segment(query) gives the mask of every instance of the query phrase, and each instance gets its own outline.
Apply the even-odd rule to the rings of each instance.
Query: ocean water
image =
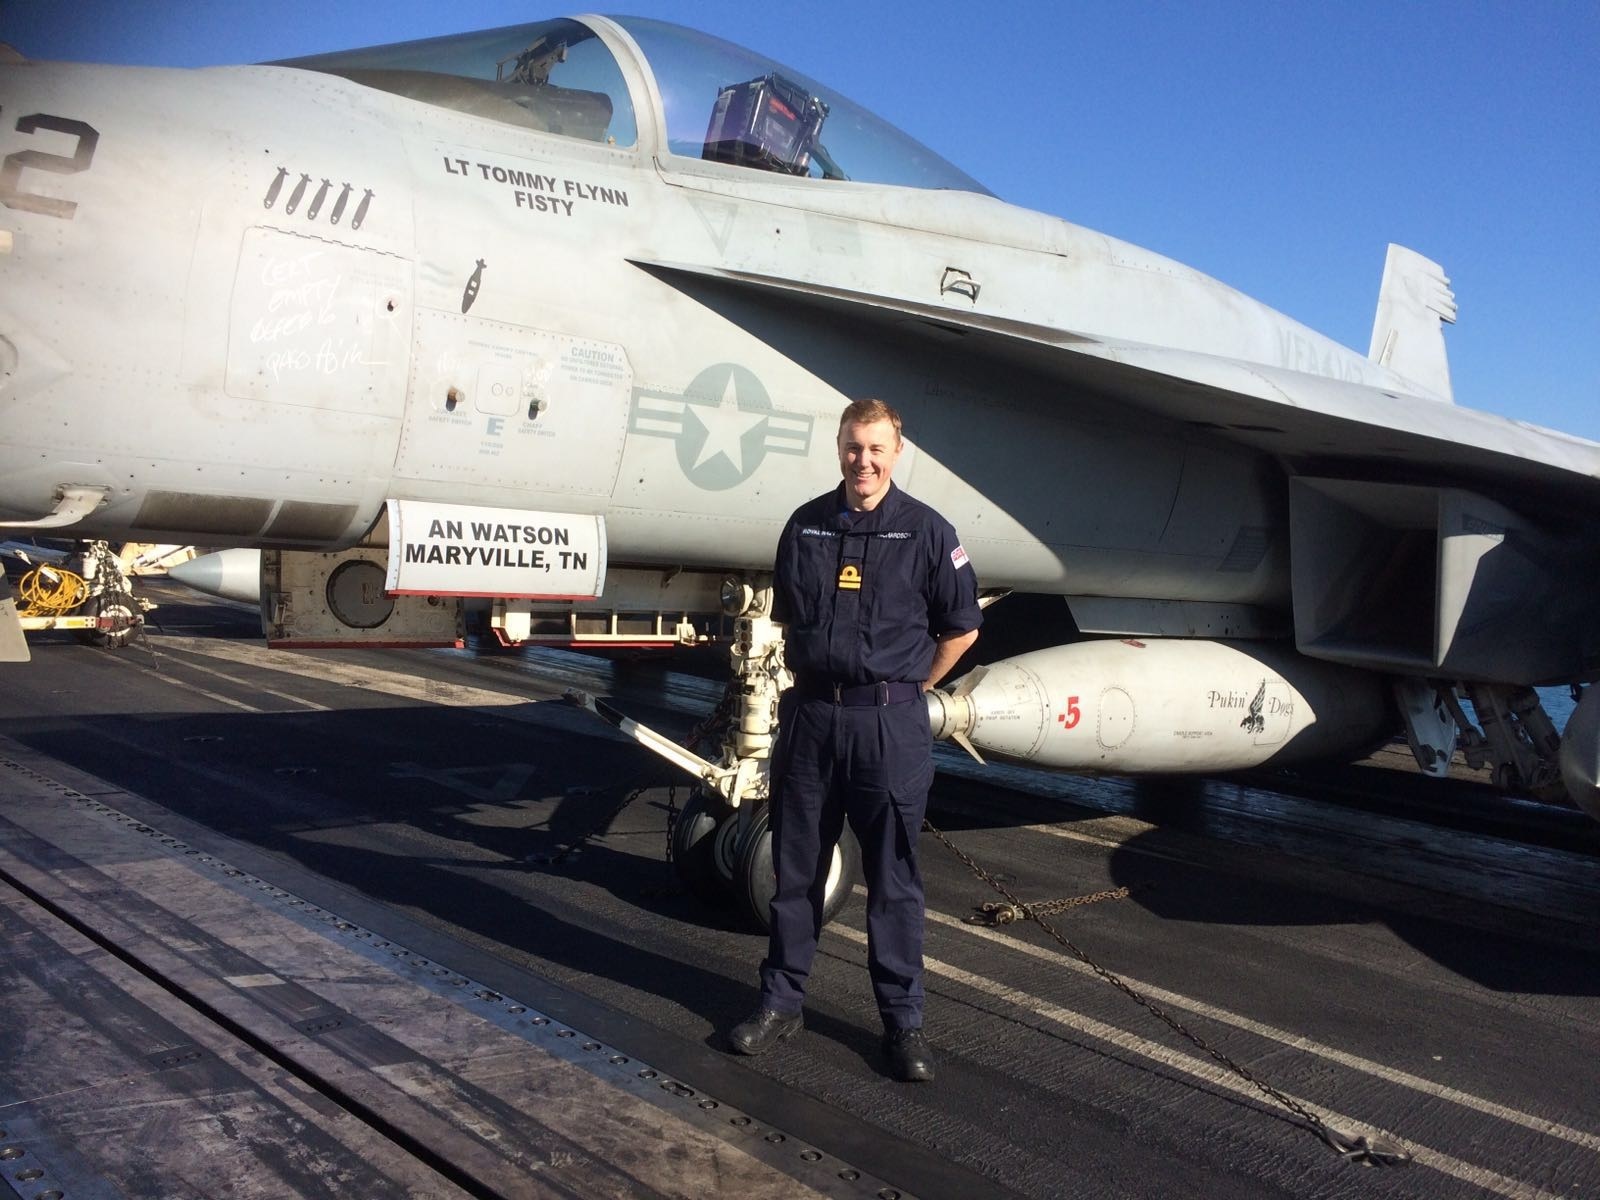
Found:
[[[1563,732],[1576,706],[1568,687],[1564,685],[1553,687],[1543,687],[1535,689],[1540,697],[1544,710],[1551,720],[1558,732]],[[1470,719],[1476,719],[1476,714],[1470,700],[1463,694],[1458,693],[1464,710]]]
[[[1545,711],[1549,716],[1558,731],[1563,731],[1576,705],[1568,686],[1537,688]]]

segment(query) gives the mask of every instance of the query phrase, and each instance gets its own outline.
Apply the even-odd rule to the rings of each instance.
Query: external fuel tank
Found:
[[[980,667],[947,690],[927,693],[935,738],[963,738],[984,755],[1070,771],[1146,774],[1223,771],[1358,755],[1394,725],[1381,675],[1314,660],[1278,644],[1177,639],[1106,639],[1050,647]]]

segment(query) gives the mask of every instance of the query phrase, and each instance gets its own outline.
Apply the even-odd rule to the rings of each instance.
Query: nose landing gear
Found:
[[[68,630],[85,643],[107,648],[120,648],[128,643],[143,623],[144,613],[154,606],[134,596],[131,583],[118,558],[104,541],[79,542],[71,552],[45,551],[31,555],[26,549],[15,553],[28,567],[18,582],[18,614],[23,631]]]
[[[696,778],[698,783],[673,827],[669,847],[675,869],[686,890],[710,904],[738,909],[750,923],[764,930],[769,924],[769,905],[776,888],[768,807],[770,754],[776,735],[778,695],[793,682],[783,660],[783,629],[770,619],[771,590],[767,579],[757,587],[741,578],[730,578],[723,589],[724,610],[735,618],[730,689],[734,701],[723,724],[719,759],[712,763],[584,693],[572,692],[568,696]],[[860,848],[847,826],[836,848],[826,887],[823,920],[830,920],[846,905],[860,876]]]

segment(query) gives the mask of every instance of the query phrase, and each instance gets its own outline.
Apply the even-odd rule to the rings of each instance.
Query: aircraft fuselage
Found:
[[[1404,258],[1384,290],[1372,361],[1181,264],[1064,221],[1005,204],[899,132],[869,134],[878,118],[792,86],[775,63],[657,22],[584,18],[282,65],[183,71],[48,64],[0,66],[0,201],[10,245],[0,257],[0,520],[42,517],[68,493],[100,501],[78,532],[139,540],[307,548],[345,548],[372,530],[389,499],[601,518],[611,563],[761,570],[796,504],[836,484],[835,421],[846,400],[876,394],[903,411],[910,440],[896,482],[937,504],[960,530],[984,585],[1103,600],[1214,606],[1206,622],[1168,616],[1147,626],[1125,605],[1084,629],[1282,636],[1295,590],[1318,589],[1318,610],[1293,600],[1299,648],[1339,662],[1505,680],[1504,658],[1521,655],[1520,680],[1586,672],[1591,606],[1556,562],[1585,554],[1600,505],[1600,447],[1449,404],[1438,322],[1454,305],[1433,264]],[[810,141],[743,142],[717,132],[745,101],[779,94],[807,98]],[[869,182],[884,145],[919,187]],[[1539,604],[1551,612],[1524,653],[1521,611]],[[1431,377],[1433,393],[1382,365],[1392,356]],[[1503,537],[1526,538],[1520,560],[1484,552]],[[1276,615],[1241,624],[1219,605]],[[1347,564],[1344,544],[1371,547]]]
[[[0,412],[0,508],[19,519],[46,513],[64,484],[104,489],[104,504],[82,528],[113,537],[309,547],[346,546],[370,529],[389,497],[604,515],[614,560],[723,567],[763,565],[794,504],[835,484],[834,420],[849,397],[882,394],[905,412],[911,442],[898,481],[936,499],[962,532],[988,586],[1277,603],[1286,597],[1282,473],[1265,455],[919,334],[865,338],[853,321],[669,280],[642,265],[681,261],[963,310],[976,304],[950,280],[975,280],[985,311],[1010,320],[1200,347],[1349,377],[1383,374],[1366,361],[1178,264],[983,195],[788,178],[650,152],[647,120],[628,150],[504,126],[310,71],[272,66],[183,71],[32,64],[4,69],[0,101],[12,246],[0,260],[0,329],[12,348]],[[1208,300],[1205,329],[1178,318]]]

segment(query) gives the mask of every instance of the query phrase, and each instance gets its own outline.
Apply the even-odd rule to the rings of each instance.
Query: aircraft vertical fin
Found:
[[[1449,282],[1440,265],[1398,244],[1389,244],[1369,351],[1370,360],[1396,372],[1437,398],[1454,403],[1442,326],[1456,321],[1457,306]]]

